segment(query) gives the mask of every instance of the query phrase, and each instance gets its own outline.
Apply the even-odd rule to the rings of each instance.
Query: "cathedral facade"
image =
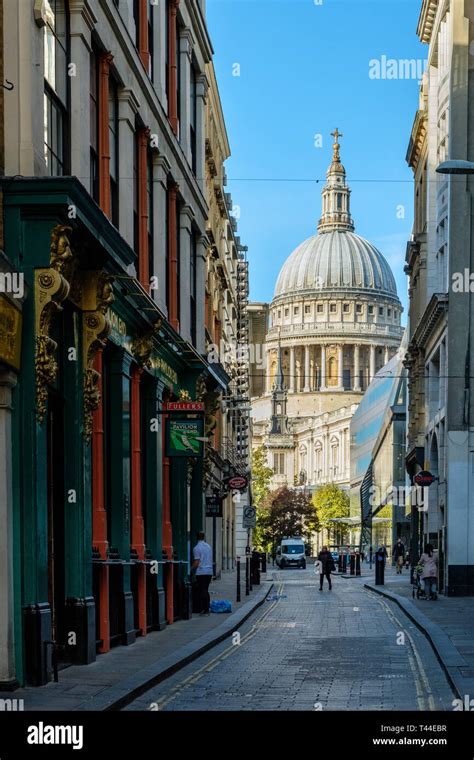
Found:
[[[252,394],[252,447],[265,445],[268,455],[268,465],[274,470],[272,489],[283,485],[307,487],[312,490],[331,481],[348,489],[350,478],[350,421],[364,393],[376,372],[384,366],[397,351],[402,337],[401,317],[402,311],[393,274],[383,255],[368,241],[356,234],[350,210],[350,190],[340,156],[340,132],[334,131],[333,155],[322,194],[322,213],[316,234],[300,244],[284,263],[277,280],[273,300],[266,308],[261,303],[256,310],[249,309],[250,322],[254,315],[266,315],[265,348],[266,365],[263,379],[257,366],[251,366],[251,377],[257,379]]]

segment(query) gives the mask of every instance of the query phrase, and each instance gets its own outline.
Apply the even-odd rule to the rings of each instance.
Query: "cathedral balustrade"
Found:
[[[303,335],[308,335],[313,334],[319,338],[336,333],[346,336],[351,335],[370,334],[379,337],[389,336],[399,341],[403,332],[403,328],[399,325],[383,325],[379,323],[341,323],[314,322],[306,324],[298,324],[269,327],[267,338],[277,340],[279,335],[283,336],[292,336],[297,337]]]

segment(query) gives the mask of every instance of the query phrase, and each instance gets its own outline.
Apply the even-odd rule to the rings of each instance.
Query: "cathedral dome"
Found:
[[[305,292],[344,290],[376,290],[379,294],[397,298],[397,293],[395,280],[389,265],[381,253],[368,241],[348,229],[341,230],[337,229],[312,236],[299,245],[286,261],[281,270],[275,288],[275,298],[292,294],[301,295]]]
[[[338,291],[344,291],[345,297],[355,290],[359,296],[365,291],[376,292],[380,297],[398,301],[395,279],[388,263],[381,253],[368,241],[356,234],[350,211],[351,190],[346,181],[346,171],[341,161],[339,138],[341,134],[337,129],[332,134],[334,138],[332,161],[327,171],[327,180],[322,192],[322,215],[318,225],[318,234],[311,237],[298,246],[285,262],[278,277],[274,295],[275,299],[293,295],[313,295],[323,297],[330,294],[336,296]]]

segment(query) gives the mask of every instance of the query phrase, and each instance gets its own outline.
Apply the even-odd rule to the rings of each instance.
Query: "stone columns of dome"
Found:
[[[320,382],[321,386],[320,389],[325,391],[326,387],[326,345],[322,343],[321,348],[321,378]]]
[[[304,389],[303,387],[304,392],[310,392],[310,345],[305,345],[304,348]]]
[[[343,346],[341,343],[338,347],[338,385],[339,389],[344,389],[343,373],[344,359]]]
[[[354,348],[354,355],[353,378],[353,391],[361,391],[360,378],[360,345],[355,343]]]
[[[271,392],[271,361],[270,350],[268,346],[266,348],[266,392],[269,393]]]
[[[387,345],[385,345],[384,350],[384,365],[386,365],[388,363],[389,359],[389,346]]]
[[[289,380],[289,392],[294,394],[295,390],[296,371],[295,354],[295,350],[294,346],[290,346],[290,357]]]
[[[369,373],[369,383],[371,382],[375,374],[375,372],[376,346],[372,344],[370,347]]]

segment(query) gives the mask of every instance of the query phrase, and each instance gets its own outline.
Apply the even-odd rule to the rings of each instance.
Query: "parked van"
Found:
[[[305,548],[305,544],[303,539],[299,537],[284,537],[276,553],[276,563],[279,568],[282,569],[286,567],[295,566],[305,569],[306,567]]]

